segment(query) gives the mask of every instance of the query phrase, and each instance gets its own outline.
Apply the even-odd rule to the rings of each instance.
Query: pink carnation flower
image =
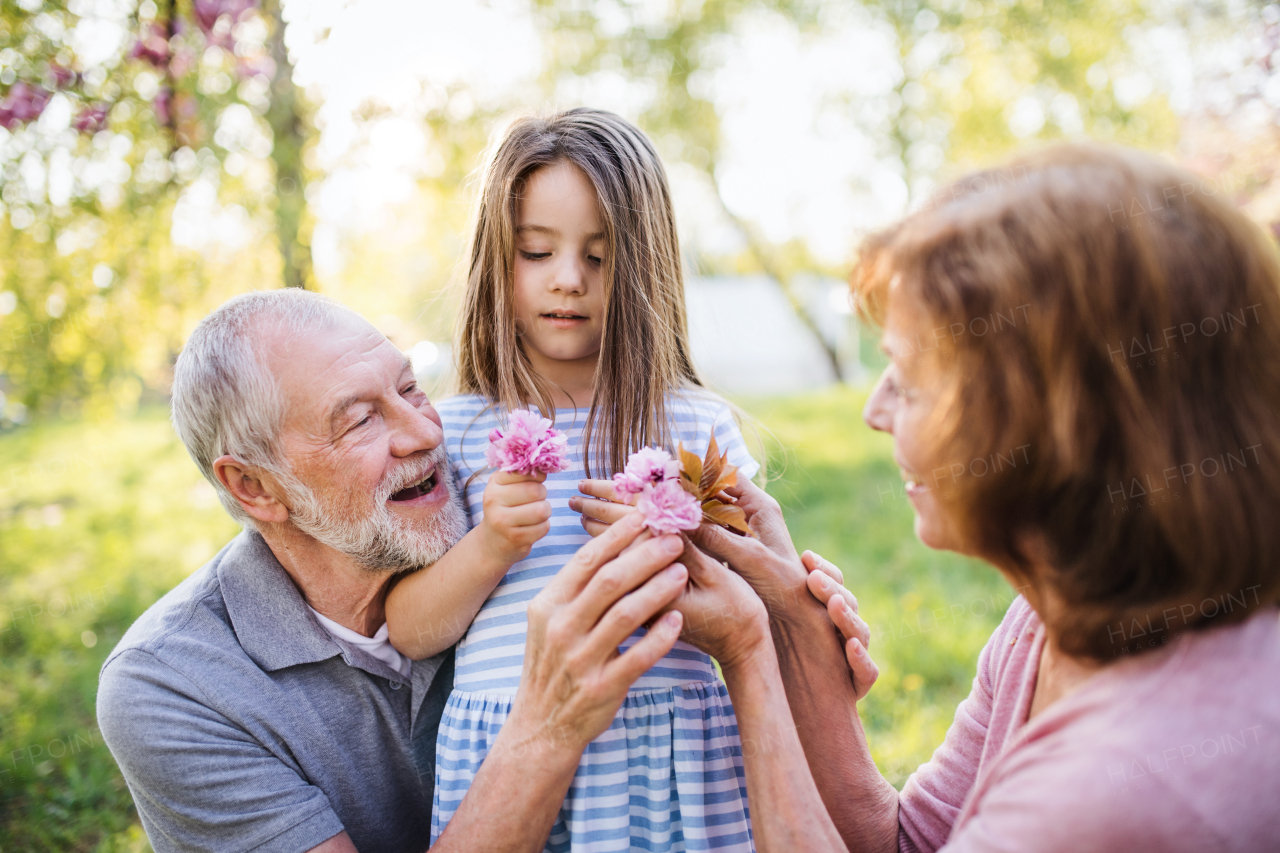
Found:
[[[685,490],[678,479],[667,479],[655,485],[649,484],[640,492],[636,506],[644,517],[646,525],[657,534],[667,534],[696,529],[701,522],[703,514],[701,505],[695,496]]]
[[[536,412],[525,410],[514,410],[509,413],[506,430],[495,428],[490,432],[486,456],[489,465],[506,472],[529,475],[535,472],[552,473],[567,470],[567,438],[551,426],[552,422]]]
[[[623,472],[613,475],[616,493],[625,501],[642,493],[646,486],[658,484],[666,480],[678,478],[680,473],[680,465],[665,451],[657,448],[643,447],[629,457]]]

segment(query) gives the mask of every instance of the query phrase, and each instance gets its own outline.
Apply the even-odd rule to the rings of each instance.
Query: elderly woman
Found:
[[[685,624],[689,637],[719,659],[738,715],[757,847],[763,851],[976,851],[1280,850],[1280,613],[1280,263],[1270,238],[1195,178],[1145,153],[1088,146],[1064,146],[1039,152],[964,180],[919,212],[866,242],[853,282],[861,307],[884,328],[883,345],[892,361],[864,410],[868,425],[890,433],[924,544],[982,557],[1021,592],[980,655],[971,692],[935,755],[897,793],[874,767],[854,706],[877,676],[867,650],[869,632],[833,567],[811,554],[797,556],[776,503],[748,483],[735,492],[759,538],[747,539],[704,526],[686,553],[692,583],[685,597],[714,596],[726,602],[723,624]],[[610,520],[618,509],[583,498],[584,516]],[[592,482],[583,491],[608,498],[606,485]]]

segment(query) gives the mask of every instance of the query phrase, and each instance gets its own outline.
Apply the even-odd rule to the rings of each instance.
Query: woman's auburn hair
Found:
[[[1037,591],[1051,592],[1060,612],[1047,614],[1065,651],[1101,660],[1159,645],[1183,630],[1236,621],[1280,599],[1280,267],[1273,240],[1199,178],[1145,152],[1089,144],[1048,147],[948,186],[925,208],[864,242],[852,283],[863,316],[883,324],[891,304],[918,333],[911,346],[946,389],[926,433],[937,461],[930,482],[966,543]],[[1046,577],[1035,577],[1025,550],[1026,533],[1039,534],[1048,548]]]
[[[584,462],[589,477],[593,455],[605,474],[622,470],[630,453],[645,445],[670,446],[668,395],[675,390],[703,385],[690,359],[682,267],[673,207],[664,168],[645,133],[614,113],[581,107],[546,117],[523,117],[512,123],[493,150],[484,173],[470,247],[466,290],[457,333],[457,390],[482,396],[506,410],[535,404],[546,417],[556,417],[550,385],[534,371],[518,340],[513,274],[518,205],[530,177],[537,170],[561,162],[571,163],[584,173],[595,189],[606,241],[602,271],[605,311],[594,395],[583,433]]]

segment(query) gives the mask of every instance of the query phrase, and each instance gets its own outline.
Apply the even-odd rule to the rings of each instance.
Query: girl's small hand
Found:
[[[491,475],[483,494],[483,518],[480,525],[486,544],[496,559],[509,564],[513,564],[527,557],[535,543],[548,533],[550,528],[551,508],[544,483],[547,474],[521,475],[499,471]]]
[[[869,692],[880,672],[868,652],[871,635],[870,628],[858,614],[858,605],[855,595],[843,586],[843,576],[838,567],[811,551],[805,551],[800,560],[809,572],[807,587],[815,597],[826,605],[829,617],[844,638],[846,657],[853,674],[856,698],[860,700]]]
[[[589,479],[579,482],[579,490],[590,497],[570,497],[569,507],[582,515],[581,523],[588,533],[594,537],[602,534],[612,524],[631,511],[631,507],[619,501],[612,480]]]

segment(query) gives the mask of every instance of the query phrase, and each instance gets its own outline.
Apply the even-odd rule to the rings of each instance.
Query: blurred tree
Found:
[[[0,424],[22,421],[32,409],[76,411],[84,400],[93,408],[131,405],[147,386],[161,390],[184,329],[211,298],[272,278],[303,287],[311,271],[304,213],[305,173],[302,154],[310,134],[306,104],[293,88],[278,1],[260,10],[252,0],[142,0],[135,9],[80,0],[4,3],[0,24],[0,178],[0,244],[9,249],[0,260],[0,394]],[[280,254],[266,252],[253,234],[276,231]]]
[[[1199,91],[1184,123],[1180,152],[1190,166],[1205,177],[1197,190],[1227,196],[1280,238],[1280,5],[1258,3],[1256,8],[1215,4],[1193,5],[1182,11],[1186,28],[1211,36],[1207,44],[1229,46],[1229,50],[1206,51],[1194,59]]]
[[[897,56],[893,90],[873,105],[853,93],[845,96],[844,110],[877,144],[879,154],[906,184],[908,203],[917,203],[934,189],[945,167],[967,168],[993,159],[1024,140],[1092,135],[1150,144],[1171,142],[1175,125],[1165,103],[1131,86],[1123,98],[1115,89],[1115,76],[1132,71],[1126,31],[1150,16],[1136,0],[1030,0],[1020,3],[965,0],[870,0],[860,7],[893,35]],[[771,14],[807,38],[817,39],[852,6],[833,0],[708,0],[659,4],[614,0],[568,6],[548,0],[533,0],[549,45],[548,87],[562,91],[593,75],[620,74],[640,95],[639,121],[670,155],[702,171],[726,218],[742,235],[751,264],[774,279],[823,349],[837,378],[842,372],[835,348],[825,340],[796,286],[799,273],[833,273],[816,263],[803,242],[774,246],[758,226],[727,203],[722,182],[722,108],[697,78],[723,62],[722,42],[751,14]]]

